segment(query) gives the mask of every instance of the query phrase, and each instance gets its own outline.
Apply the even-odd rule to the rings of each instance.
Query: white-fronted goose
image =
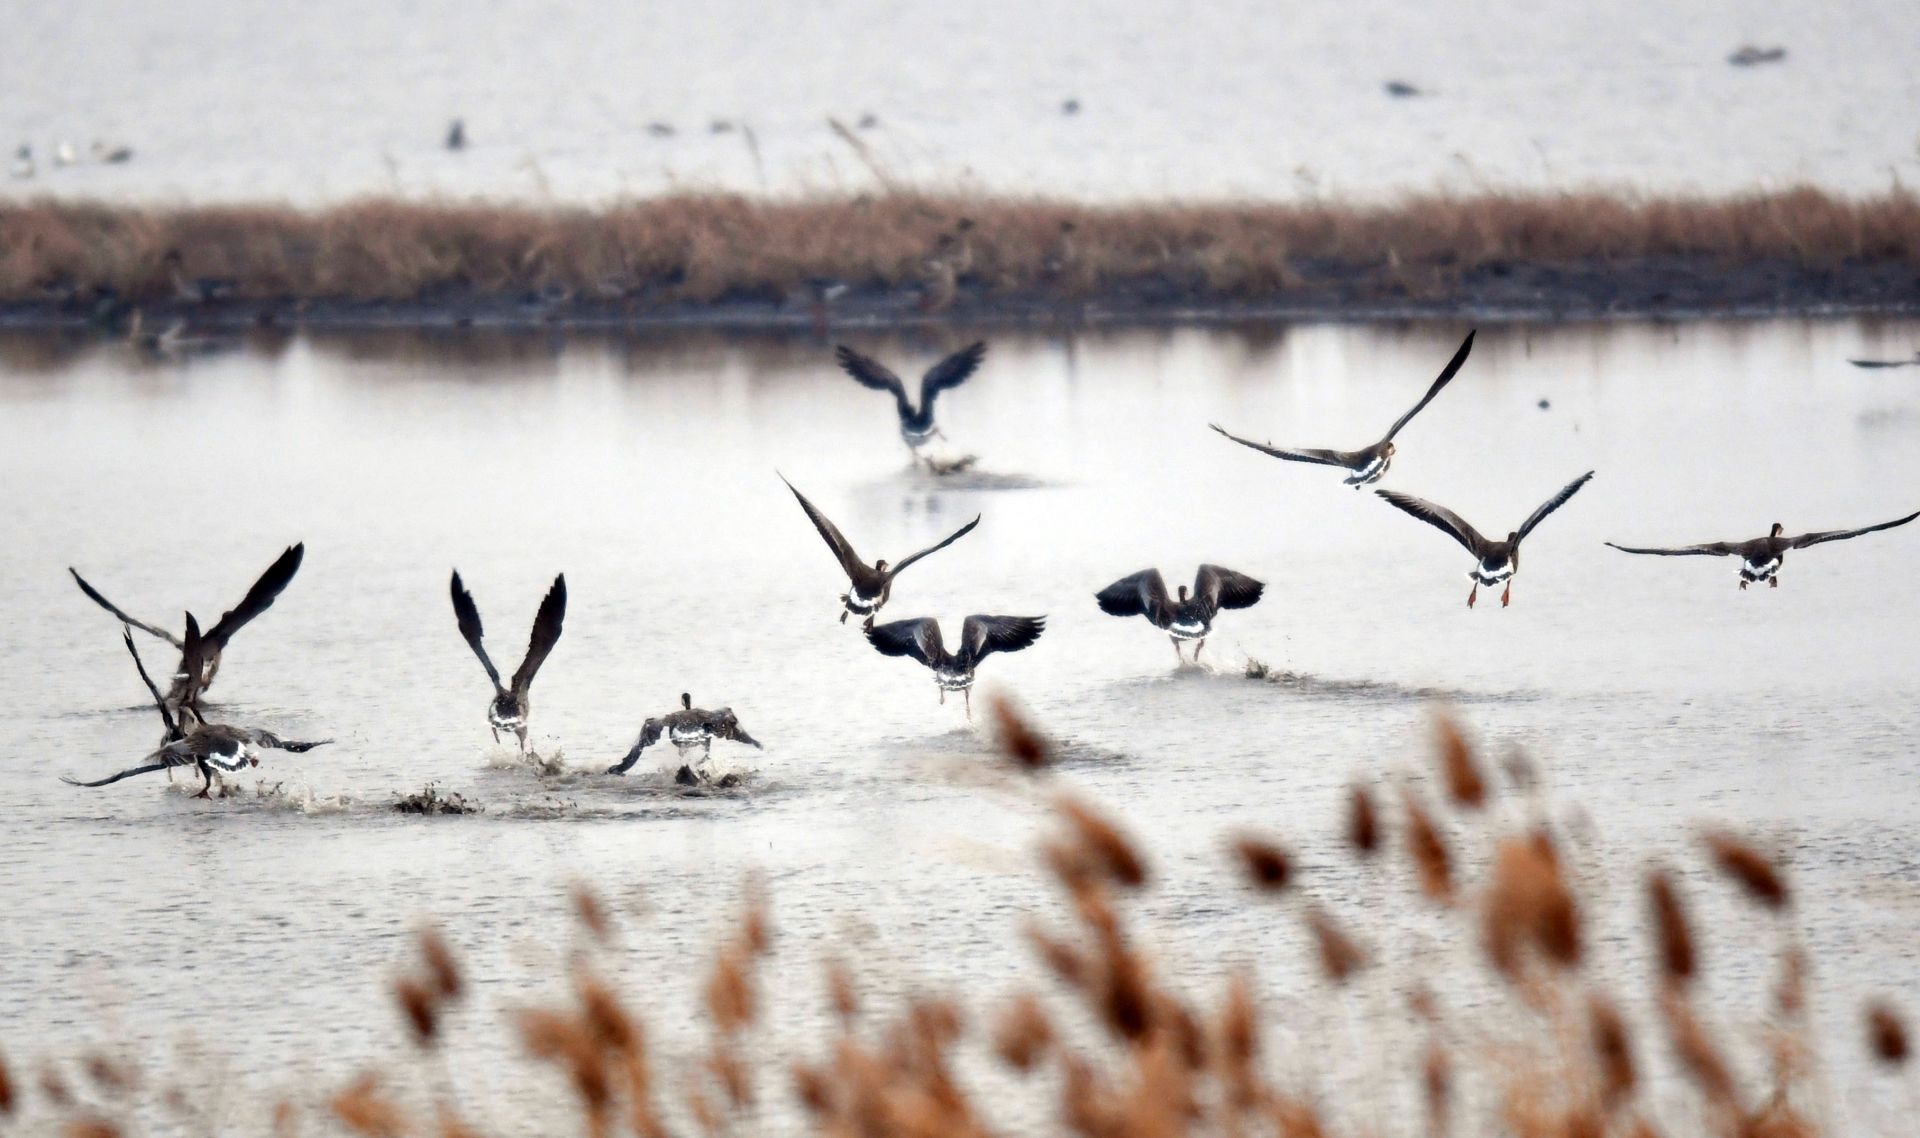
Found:
[[[957,651],[947,651],[936,619],[925,617],[866,627],[867,640],[883,655],[911,657],[933,671],[943,704],[945,693],[956,689],[966,693],[967,713],[970,720],[970,691],[978,664],[993,652],[1013,652],[1031,646],[1044,631],[1046,618],[974,614],[965,618]]]
[[[846,345],[836,346],[836,358],[840,366],[853,378],[868,388],[890,392],[895,399],[902,438],[917,456],[918,449],[939,433],[934,417],[935,400],[940,392],[959,386],[977,370],[986,352],[985,341],[977,341],[941,360],[923,375],[918,408],[910,401],[903,381],[887,367]]]
[[[694,768],[704,765],[710,755],[711,742],[716,738],[734,741],[762,749],[762,745],[742,729],[734,712],[726,707],[713,711],[692,707],[690,693],[681,693],[681,710],[646,720],[636,741],[620,762],[607,769],[609,774],[624,775],[638,760],[642,752],[665,736],[683,760],[696,747],[701,757],[694,763],[683,762],[676,774],[676,782],[682,785],[691,785],[700,781],[701,776]]]
[[[541,604],[534,620],[527,653],[508,686],[503,686],[499,673],[484,648],[482,622],[475,603],[456,569],[451,578],[450,591],[459,631],[483,666],[494,687],[495,695],[489,706],[487,716],[497,744],[502,731],[513,732],[523,755],[527,750],[527,720],[530,708],[530,686],[537,672],[560,638],[565,614],[567,595],[564,574],[557,576]]]
[[[979,515],[943,540],[894,564],[883,559],[875,561],[871,567],[865,564],[839,529],[800,492],[781,476],[840,563],[850,582],[849,590],[839,598],[844,607],[839,620],[844,623],[849,613],[864,616],[867,624],[871,624],[875,613],[887,603],[894,579],[913,563],[951,544],[974,529],[980,523]]]
[[[127,626],[138,629],[170,643],[182,651],[181,662],[172,679],[166,701],[174,713],[196,710],[199,696],[210,687],[220,667],[223,651],[234,634],[268,609],[297,573],[304,555],[304,543],[298,543],[286,549],[256,581],[236,607],[224,613],[217,623],[198,637],[194,652],[188,652],[188,640],[157,626],[134,619],[103,596],[72,567],[68,570],[84,594]]]
[[[1144,616],[1156,627],[1168,633],[1181,663],[1186,662],[1180,645],[1186,641],[1195,641],[1195,664],[1212,629],[1212,620],[1219,610],[1251,607],[1261,598],[1263,583],[1239,572],[1205,563],[1198,568],[1191,597],[1186,585],[1179,586],[1177,601],[1169,596],[1163,577],[1157,569],[1147,569],[1118,580],[1095,595],[1101,610],[1113,616]]]
[[[1590,471],[1571,482],[1533,512],[1523,524],[1503,540],[1493,540],[1485,537],[1452,511],[1413,496],[1389,490],[1376,490],[1377,494],[1398,508],[1450,535],[1477,558],[1476,566],[1467,574],[1475,582],[1468,599],[1469,608],[1474,606],[1478,588],[1506,582],[1500,602],[1504,608],[1510,601],[1511,579],[1517,573],[1520,543],[1543,519],[1567,502],[1595,473]]]
[[[194,765],[203,776],[203,787],[196,798],[209,798],[215,769],[234,773],[259,764],[259,750],[278,749],[299,754],[327,744],[332,740],[305,742],[285,740],[268,731],[205,723],[187,731],[185,720],[176,720],[166,701],[145,670],[129,633],[123,629],[123,638],[166,726],[166,741],[148,756],[144,763],[99,780],[81,781],[62,775],[63,783],[95,789],[133,776]]]
[[[1778,587],[1778,574],[1786,552],[1828,542],[1844,540],[1904,525],[1920,516],[1920,511],[1894,520],[1857,529],[1813,532],[1795,536],[1786,535],[1782,524],[1777,522],[1772,525],[1768,536],[1739,542],[1712,542],[1673,548],[1649,548],[1629,547],[1610,542],[1606,544],[1621,551],[1636,554],[1666,556],[1739,556],[1742,560],[1739,573],[1739,588],[1745,590],[1750,583],[1765,581],[1772,587]]]
[[[1395,453],[1394,438],[1407,423],[1436,397],[1462,367],[1472,348],[1475,332],[1471,330],[1446,366],[1421,399],[1392,425],[1381,439],[1365,447],[1350,451],[1304,448],[1282,448],[1256,442],[1233,434],[1216,424],[1211,425],[1216,432],[1242,445],[1280,459],[1341,467],[1349,471],[1344,483],[1357,489],[1377,481],[1385,474]]]

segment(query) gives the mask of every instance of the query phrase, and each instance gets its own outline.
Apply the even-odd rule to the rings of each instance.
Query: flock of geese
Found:
[[[189,611],[181,635],[129,616],[71,568],[80,591],[123,624],[123,640],[163,722],[162,742],[141,764],[89,783],[64,777],[72,786],[99,787],[144,774],[194,766],[205,780],[197,797],[208,797],[219,771],[236,772],[258,764],[263,750],[304,752],[332,741],[286,741],[268,731],[210,722],[200,702],[218,672],[223,651],[234,634],[267,610],[298,572],[305,546],[297,544],[282,552],[235,607],[204,632]],[[957,542],[979,526],[979,515],[938,542],[897,561],[863,559],[839,527],[781,476],[848,579],[838,621],[857,615],[866,641],[882,655],[912,659],[931,671],[943,703],[948,692],[962,692],[968,712],[976,670],[991,654],[1026,650],[1046,631],[1046,616],[966,615],[951,647],[932,616],[875,624],[905,569]],[[1171,596],[1160,570],[1149,568],[1124,577],[1094,594],[1101,611],[1119,617],[1141,616],[1168,636],[1182,665],[1190,642],[1196,664],[1219,612],[1257,604],[1264,583],[1234,570],[1206,563]],[[451,576],[450,593],[457,629],[481,664],[493,688],[486,718],[496,742],[509,733],[526,754],[532,682],[562,634],[567,602],[565,575],[556,576],[535,617],[527,651],[509,680],[504,681],[486,648],[479,608],[456,569]],[[1502,586],[1501,605],[1509,605],[1523,540],[1594,477],[1590,470],[1560,488],[1503,538],[1488,537],[1446,507],[1389,488],[1374,491],[1382,500],[1449,535],[1472,555],[1470,608],[1482,587]],[[916,402],[897,373],[849,346],[836,347],[836,361],[857,382],[893,396],[902,438],[919,463],[923,446],[941,436],[934,412],[938,395],[960,386],[980,368],[987,350],[977,341],[937,362],[922,377]],[[621,776],[633,767],[646,749],[666,739],[681,757],[675,781],[689,786],[712,781],[703,769],[715,739],[760,747],[730,708],[701,709],[683,692],[679,709],[647,720],[629,751],[606,773]],[[1422,397],[1377,440],[1354,450],[1279,447],[1211,428],[1238,444],[1285,461],[1331,466],[1345,471],[1344,483],[1357,489],[1379,482],[1390,469],[1399,433],[1456,377],[1473,348],[1471,331]],[[1891,521],[1854,529],[1788,535],[1778,522],[1765,537],[1670,547],[1611,546],[1626,553],[1665,556],[1730,556],[1739,558],[1739,589],[1763,581],[1775,588],[1787,552],[1900,526],[1920,517],[1918,511]],[[181,654],[164,693],[149,675],[131,634],[134,628],[167,642]],[[717,785],[733,785],[738,778],[727,774]]]

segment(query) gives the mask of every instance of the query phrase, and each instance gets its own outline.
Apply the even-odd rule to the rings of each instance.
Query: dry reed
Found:
[[[1909,1054],[1909,1042],[1904,1022],[1891,1006],[1882,1001],[1869,1006],[1866,1013],[1870,1048],[1877,1059],[1891,1066],[1903,1066]]]
[[[1789,892],[1782,877],[1771,860],[1747,843],[1723,831],[1711,831],[1704,838],[1718,868],[1741,886],[1750,897],[1769,908],[1782,909],[1789,900]]]

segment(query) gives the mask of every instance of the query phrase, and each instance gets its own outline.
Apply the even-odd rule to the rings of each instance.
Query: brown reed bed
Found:
[[[771,200],[716,194],[667,196],[603,209],[366,201],[309,213],[276,206],[140,207],[45,200],[0,204],[0,304],[11,321],[124,317],[128,305],[213,323],[271,319],[342,323],[680,320],[765,325],[922,320],[1165,319],[1292,311],[1349,315],[1443,312],[1539,314],[1740,310],[1914,309],[1920,299],[1920,197],[1903,190],[1860,200],[1803,188],[1720,199],[1638,198],[1596,193],[1414,197],[1388,204],[1089,204],[905,192],[832,199]]]
[[[1650,869],[1639,953],[1656,964],[1640,997],[1606,988],[1591,927],[1598,902],[1540,817],[1534,788],[1496,791],[1474,744],[1448,716],[1440,717],[1431,772],[1404,772],[1449,788],[1444,807],[1428,807],[1409,792],[1392,824],[1408,836],[1397,860],[1376,842],[1326,843],[1449,927],[1462,952],[1429,958],[1409,976],[1380,975],[1395,958],[1364,945],[1352,898],[1331,896],[1316,866],[1301,864],[1270,838],[1240,837],[1223,843],[1219,870],[1242,881],[1247,903],[1296,916],[1328,1007],[1344,1014],[1317,1023],[1296,1006],[1282,1019],[1263,1006],[1247,967],[1229,971],[1223,989],[1212,998],[1173,981],[1182,962],[1161,957],[1136,928],[1138,899],[1153,887],[1152,856],[1103,808],[1052,787],[1047,742],[1010,702],[995,703],[1011,784],[1044,798],[1056,823],[1041,859],[1064,901],[1059,919],[1028,924],[1036,964],[1009,991],[972,1005],[933,995],[871,1007],[858,998],[857,980],[834,956],[824,959],[832,1015],[797,1056],[772,1057],[756,1034],[779,996],[761,976],[778,938],[757,882],[731,931],[711,955],[698,1000],[708,1042],[697,1054],[664,1055],[645,1025],[676,1010],[635,1006],[606,976],[594,952],[574,952],[565,963],[563,995],[511,1014],[529,1069],[453,1075],[453,1064],[389,1062],[301,1103],[279,1102],[272,1112],[274,1134],[347,1133],[369,1138],[479,1138],[490,1128],[489,1093],[513,1081],[545,1076],[566,1090],[572,1114],[546,1119],[539,1133],[584,1133],[591,1138],[808,1132],[829,1138],[992,1138],[1007,1095],[1028,1095],[1051,1103],[1022,1131],[1099,1138],[1390,1138],[1390,1136],[1504,1135],[1511,1138],[1811,1138],[1840,1132],[1826,1122],[1802,992],[1809,973],[1777,861],[1723,830],[1711,834],[1694,870],[1716,871],[1762,903],[1740,909],[1755,927],[1713,927],[1725,941],[1758,937],[1776,944],[1783,983],[1767,1024],[1728,1029],[1737,1018],[1706,1005],[1677,867]],[[46,1123],[47,1132],[113,1138],[134,1132],[121,1116],[145,1084],[136,1064],[99,1055],[85,1057],[83,1087],[70,1086],[52,1066],[43,1067],[36,1093],[0,1061],[0,1124]],[[447,1048],[453,1014],[474,984],[446,941],[429,927],[392,987],[404,1034],[428,1061]],[[1866,1029],[1858,1043],[1884,1082],[1911,1104],[1907,1028],[1893,1002],[1874,998],[1861,1010]],[[1345,1036],[1399,1026],[1398,1038],[1346,1038],[1360,1071],[1337,1098],[1282,1049],[1338,1051]],[[575,886],[568,902],[585,941],[603,947],[615,936],[615,916],[588,886]],[[1350,1014],[1383,998],[1404,1000],[1409,1012]],[[997,1064],[999,1081],[991,1088],[966,1072],[971,1063]],[[1370,830],[1385,811],[1358,791],[1349,804],[1362,804]],[[1440,992],[1478,1006],[1465,1012],[1444,1007]],[[1352,818],[1329,819],[1329,830],[1353,832]]]

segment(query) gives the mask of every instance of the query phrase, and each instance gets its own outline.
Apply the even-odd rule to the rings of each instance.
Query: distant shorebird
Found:
[[[1713,542],[1674,548],[1647,548],[1629,547],[1610,542],[1606,544],[1621,551],[1636,554],[1666,556],[1739,556],[1742,560],[1739,572],[1739,589],[1746,590],[1749,584],[1764,581],[1776,588],[1785,553],[1823,543],[1843,540],[1904,525],[1920,516],[1918,511],[1895,520],[1856,529],[1814,532],[1795,536],[1787,536],[1781,523],[1774,522],[1767,537],[1735,542]]]
[[[445,139],[445,148],[450,151],[460,151],[466,147],[466,134],[463,119],[454,119],[450,124]]]
[[[1394,438],[1401,429],[1445,388],[1465,362],[1472,348],[1475,332],[1470,331],[1452,358],[1422,398],[1392,425],[1380,440],[1358,450],[1348,451],[1302,448],[1279,448],[1235,435],[1216,424],[1211,425],[1215,431],[1240,444],[1280,459],[1342,467],[1350,472],[1343,482],[1357,489],[1378,481],[1386,472],[1395,453]]]
[[[894,564],[882,559],[869,566],[862,561],[841,531],[802,494],[781,476],[840,563],[850,580],[849,591],[839,597],[844,607],[840,620],[844,624],[848,613],[864,616],[868,625],[872,623],[874,614],[887,603],[894,579],[913,563],[951,544],[974,529],[980,523],[979,515],[943,540]]]
[[[91,153],[95,160],[104,164],[123,164],[131,160],[134,151],[126,145],[110,145],[97,139],[91,145]]]
[[[853,378],[868,388],[890,392],[895,398],[901,436],[918,459],[918,449],[940,433],[934,418],[935,401],[939,393],[960,386],[978,369],[986,352],[985,341],[977,341],[943,359],[926,372],[921,380],[920,399],[917,409],[910,400],[903,382],[895,373],[871,358],[845,345],[836,346],[836,358],[840,366]]]
[[[31,146],[23,144],[16,149],[13,162],[10,169],[11,177],[23,180],[34,178],[36,171],[36,167],[33,156]]]
[[[1250,607],[1260,599],[1264,584],[1242,573],[1205,563],[1198,568],[1191,597],[1187,585],[1179,585],[1177,601],[1169,596],[1163,577],[1157,569],[1147,569],[1118,580],[1095,595],[1101,610],[1113,616],[1144,616],[1156,627],[1168,633],[1181,664],[1186,662],[1180,645],[1187,641],[1195,641],[1195,664],[1211,631],[1213,618],[1220,610]]]
[[[483,666],[495,689],[495,696],[489,706],[487,716],[496,744],[503,730],[516,735],[521,753],[527,753],[527,721],[530,708],[530,686],[537,672],[561,636],[567,600],[564,574],[557,576],[536,613],[528,649],[509,686],[503,686],[498,672],[484,648],[482,622],[475,603],[456,569],[451,578],[450,591],[459,631]]]
[[[1594,474],[1590,471],[1571,482],[1533,512],[1525,522],[1502,541],[1486,538],[1452,511],[1413,496],[1389,490],[1376,490],[1377,494],[1398,508],[1452,536],[1478,560],[1468,575],[1475,583],[1468,599],[1469,608],[1475,605],[1478,587],[1506,583],[1500,601],[1504,608],[1510,601],[1511,579],[1517,572],[1521,542],[1538,524],[1572,497]]]
[[[225,646],[240,629],[269,609],[297,573],[304,555],[304,542],[288,547],[255,582],[238,605],[224,613],[213,627],[202,634],[189,616],[187,635],[179,637],[155,625],[134,619],[107,599],[73,568],[68,570],[83,593],[125,625],[143,631],[181,649],[181,661],[173,676],[165,702],[174,713],[199,718],[198,699],[211,685],[219,669]]]
[[[660,740],[664,734],[683,760],[693,750],[698,748],[701,757],[692,764],[683,762],[675,776],[676,783],[692,786],[701,777],[694,767],[704,765],[710,754],[711,743],[715,738],[736,741],[759,749],[763,746],[740,728],[737,717],[729,707],[712,711],[692,707],[690,693],[681,693],[681,710],[646,721],[636,741],[620,763],[608,768],[607,774],[624,775],[637,761],[644,750]]]
[[[1920,352],[1916,352],[1912,359],[1894,360],[1859,358],[1849,358],[1847,362],[1857,367],[1869,369],[1882,368],[1900,368],[1920,363]]]
[[[277,749],[295,753],[305,752],[332,742],[328,740],[301,742],[285,740],[268,731],[204,723],[190,730],[170,712],[168,704],[146,671],[129,633],[123,629],[123,638],[166,726],[166,737],[163,745],[147,756],[147,762],[99,780],[81,781],[62,775],[63,783],[88,788],[102,787],[133,776],[189,766],[197,767],[203,777],[203,787],[195,798],[209,798],[215,769],[234,773],[259,764],[260,750]]]
[[[56,145],[53,161],[56,167],[64,167],[77,164],[79,157],[76,149],[71,142],[63,140]]]
[[[932,670],[944,704],[945,693],[956,690],[966,693],[967,713],[970,720],[970,693],[978,664],[991,653],[1019,651],[1032,645],[1044,631],[1046,618],[974,614],[964,619],[958,649],[951,652],[945,647],[937,620],[924,617],[866,627],[868,641],[883,655],[911,657]]]

